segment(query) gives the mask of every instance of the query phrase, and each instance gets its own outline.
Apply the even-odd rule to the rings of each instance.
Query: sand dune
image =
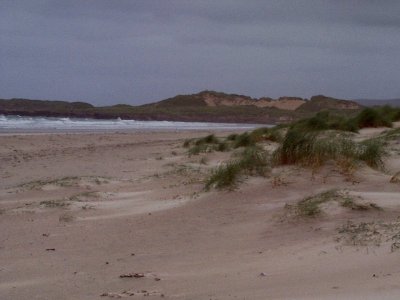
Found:
[[[400,268],[396,234],[400,233],[400,184],[390,183],[390,179],[399,166],[399,145],[393,142],[387,172],[377,171],[364,166],[354,174],[355,180],[350,181],[328,164],[317,172],[293,166],[275,168],[270,176],[250,178],[233,191],[204,191],[204,179],[212,167],[229,158],[229,153],[208,153],[206,164],[200,162],[203,155],[189,157],[181,144],[187,137],[204,136],[207,132],[167,132],[141,133],[11,135],[0,136],[0,227],[0,299],[100,299],[117,298],[218,299],[398,299],[400,294]],[[369,209],[355,209],[344,207],[337,201],[329,201],[321,206],[322,214],[314,218],[303,218],[293,215],[290,210],[300,200],[332,189],[354,198],[357,203]],[[361,133],[360,139],[377,134],[381,130],[366,130]],[[122,274],[139,273],[144,277],[119,278]],[[371,202],[380,208],[370,207]]]

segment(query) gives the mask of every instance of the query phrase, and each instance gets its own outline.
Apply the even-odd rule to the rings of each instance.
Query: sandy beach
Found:
[[[276,167],[265,177],[250,177],[232,191],[204,190],[204,181],[211,169],[229,158],[229,152],[218,152],[189,156],[182,146],[184,139],[208,135],[209,131],[160,132],[0,134],[0,299],[138,299],[145,297],[152,299],[381,299],[400,299],[400,242],[400,183],[390,182],[393,175],[400,170],[400,141],[390,144],[385,172],[364,166],[360,167],[350,179],[329,163],[317,171],[291,166]],[[333,189],[355,198],[370,209],[349,209],[332,202],[323,204],[323,215],[313,218],[294,218],[287,209],[302,199]],[[384,129],[362,129],[358,139],[378,135]],[[226,136],[227,132],[216,132],[216,136]],[[274,148],[273,142],[264,146]]]

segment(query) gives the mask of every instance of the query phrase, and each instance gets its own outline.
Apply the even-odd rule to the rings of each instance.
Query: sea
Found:
[[[225,123],[197,122],[154,121],[144,121],[113,119],[100,119],[78,118],[41,117],[35,117],[11,115],[0,115],[0,132],[63,132],[102,131],[113,131],[136,130],[144,131],[147,130],[164,130],[168,131],[191,130],[234,130],[238,129],[243,130],[248,130],[260,127],[270,127],[270,125]]]

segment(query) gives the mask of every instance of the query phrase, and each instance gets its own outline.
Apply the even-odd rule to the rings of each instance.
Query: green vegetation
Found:
[[[358,159],[365,162],[367,165],[373,168],[378,169],[383,169],[384,165],[383,159],[386,154],[383,144],[380,140],[376,139],[371,139],[363,142],[359,144],[358,155]]]
[[[302,119],[287,125],[281,125],[270,128],[258,128],[252,131],[239,134],[231,134],[225,138],[218,138],[213,135],[185,141],[184,146],[188,148],[188,155],[194,155],[202,152],[227,151],[231,149],[242,149],[240,154],[212,171],[210,176],[206,181],[206,188],[214,187],[219,188],[229,188],[234,187],[244,175],[257,175],[264,176],[268,166],[295,165],[317,169],[329,161],[335,162],[342,174],[351,180],[356,169],[363,163],[374,169],[384,169],[384,159],[387,154],[385,147],[390,140],[397,139],[400,135],[400,128],[388,130],[379,136],[359,142],[354,140],[357,130],[366,126],[392,126],[391,121],[397,118],[399,109],[387,107],[381,108],[368,108],[356,114],[345,116],[330,112],[320,112],[310,118]],[[271,147],[271,142],[279,144],[270,156],[263,149],[268,143]],[[389,124],[385,120],[384,115],[388,116]],[[234,150],[233,155],[239,150]]]
[[[267,152],[258,147],[250,147],[243,150],[238,156],[238,157],[212,170],[210,177],[206,181],[205,188],[208,190],[211,186],[220,189],[225,188],[230,189],[234,188],[242,175],[254,175],[265,176],[268,170],[269,161]]]
[[[386,141],[394,140],[400,138],[400,128],[394,128],[396,129],[391,129],[383,132],[378,138],[379,139],[383,142],[388,142]]]
[[[282,143],[273,154],[274,164],[281,165],[288,165],[293,164],[317,168],[324,164],[327,160],[333,160],[337,162],[344,160],[350,159],[355,162],[362,161],[374,168],[379,168],[383,167],[383,158],[385,154],[382,143],[376,140],[368,140],[358,144],[342,134],[334,132],[324,132],[320,133],[316,132],[302,131],[295,129],[290,129],[287,133]]]
[[[303,199],[294,205],[286,205],[286,207],[289,211],[293,212],[295,216],[306,217],[314,217],[322,213],[321,204],[326,203],[332,201],[337,202],[341,206],[349,209],[361,211],[371,209],[382,209],[374,203],[361,203],[356,199],[352,197],[345,192],[336,190],[330,190],[323,192]]]
[[[269,161],[269,157],[267,152],[260,147],[248,147],[243,150],[239,155],[239,164],[246,174],[251,175],[265,176],[268,170]]]
[[[213,187],[219,189],[226,188],[231,189],[237,184],[241,170],[239,163],[236,161],[230,161],[218,167],[212,171],[210,177],[206,180],[205,189],[207,190]]]
[[[357,115],[356,119],[357,125],[360,128],[373,127],[392,127],[392,122],[389,116],[385,115],[381,109],[367,108],[366,108]]]
[[[356,115],[352,116],[347,116],[342,113],[340,114],[329,111],[321,111],[309,118],[301,119],[290,124],[290,128],[306,131],[331,130],[336,130],[354,132],[358,132],[359,129],[369,127],[392,127],[392,122],[400,121],[400,108],[395,108],[388,106],[382,106],[384,107],[370,108],[366,108],[364,109]]]
[[[297,203],[296,207],[296,211],[297,215],[304,216],[312,217],[317,215],[320,214],[321,210],[319,206],[323,203],[333,200],[335,200],[338,196],[338,192],[335,190],[330,190],[325,192],[324,192],[304,199]]]
[[[341,242],[345,245],[358,246],[380,246],[383,244],[387,245],[391,252],[398,251],[400,248],[400,224],[399,219],[391,222],[378,221],[354,223],[349,221],[338,229],[339,236],[337,237],[337,241]]]
[[[210,144],[218,144],[219,142],[218,138],[214,137],[216,136],[212,134],[202,138],[198,139],[195,141],[195,145]]]
[[[69,187],[79,185],[82,181],[86,181],[89,183],[93,183],[97,185],[105,184],[109,182],[109,178],[94,176],[83,176],[79,177],[75,176],[69,176],[51,180],[39,180],[26,183],[19,185],[18,187],[29,190],[40,189],[46,186],[50,186],[52,185],[60,187]]]
[[[347,196],[341,200],[340,205],[349,209],[362,211],[370,209],[382,210],[382,208],[376,204],[374,203],[360,203],[356,201],[352,198]]]
[[[353,118],[347,118],[341,115],[331,113],[327,111],[323,111],[318,113],[314,116],[310,118],[302,119],[296,122],[292,123],[290,127],[293,129],[297,129],[305,131],[331,130],[348,131],[353,132],[357,132],[358,128],[356,120]]]
[[[184,141],[183,146],[184,148],[188,148],[188,154],[189,156],[216,151],[223,152],[228,151],[232,149],[254,147],[259,143],[265,141],[281,142],[283,138],[283,134],[284,126],[277,126],[272,128],[260,128],[256,129],[251,132],[245,132],[241,134],[232,134],[228,136],[224,139],[219,139],[213,135],[209,135],[201,138],[195,139],[189,139]]]
[[[384,116],[391,122],[393,122],[400,121],[400,108],[398,107],[392,107],[388,105],[386,105],[384,106],[375,108],[380,114]]]
[[[245,133],[238,135],[233,142],[233,148],[246,147],[253,146],[257,143],[256,142],[252,135],[246,132]]]
[[[40,205],[48,208],[64,208],[69,206],[71,204],[67,202],[66,203],[64,199],[61,200],[48,200],[42,201],[41,200]]]
[[[283,134],[282,129],[286,127],[285,126],[280,125],[270,128],[258,128],[252,131],[250,134],[252,138],[255,142],[269,141],[276,142],[281,142],[283,138]]]
[[[213,135],[209,135],[207,136],[202,138],[196,139],[186,140],[183,145],[185,148],[189,148],[188,150],[188,154],[189,156],[196,155],[209,152],[218,151],[223,152],[229,150],[229,147],[227,143],[223,141],[221,141],[216,137]]]

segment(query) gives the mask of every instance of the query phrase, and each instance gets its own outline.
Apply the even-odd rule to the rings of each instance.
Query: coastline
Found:
[[[66,133],[70,132],[81,133],[98,132],[96,133],[126,132],[179,131],[192,131],[215,130],[219,131],[240,130],[251,130],[260,127],[271,127],[274,125],[262,124],[232,123],[189,122],[157,121],[146,121],[128,120],[114,119],[100,120],[96,119],[62,118],[31,117],[11,116],[0,115],[0,133]]]

